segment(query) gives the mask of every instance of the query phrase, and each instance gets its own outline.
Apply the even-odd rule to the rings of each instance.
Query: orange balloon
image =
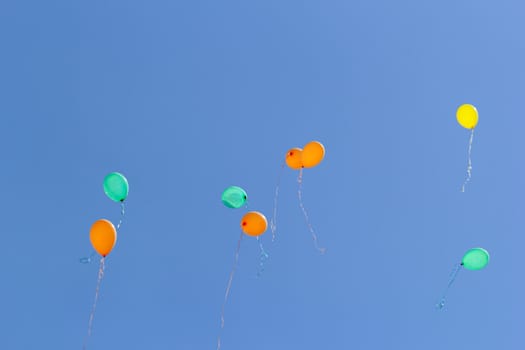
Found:
[[[321,142],[313,141],[304,146],[302,153],[302,165],[306,168],[313,167],[317,165],[323,160],[325,153],[325,149]]]
[[[302,168],[303,167],[302,160],[302,156],[303,150],[300,148],[292,148],[287,152],[285,160],[287,165],[292,169],[297,170]]]
[[[116,242],[117,237],[117,233],[115,228],[113,224],[109,221],[105,219],[100,219],[93,224],[90,231],[90,240],[93,247],[101,256],[105,257],[110,253],[114,246]]]
[[[267,220],[265,216],[259,212],[253,211],[244,215],[241,221],[241,228],[246,235],[255,237],[261,235],[266,231],[267,227]]]

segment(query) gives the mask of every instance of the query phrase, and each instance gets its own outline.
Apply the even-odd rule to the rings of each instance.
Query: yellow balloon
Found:
[[[244,215],[241,221],[241,228],[246,235],[255,237],[261,235],[266,231],[267,227],[267,221],[265,216],[259,212],[253,211]]]
[[[93,224],[90,231],[90,240],[94,249],[103,257],[107,256],[113,248],[116,242],[117,237],[117,233],[115,228],[113,224],[109,221],[104,219],[100,219]]]
[[[463,127],[467,129],[474,129],[478,122],[478,113],[476,107],[470,104],[462,104],[457,110],[456,115],[458,123]]]
[[[302,154],[302,163],[303,167],[308,168],[313,167],[319,164],[323,160],[325,153],[325,148],[319,141],[313,141],[304,146]]]
[[[302,168],[303,167],[302,160],[302,153],[304,151],[300,148],[292,148],[287,152],[285,160],[287,165],[292,169],[297,170]]]

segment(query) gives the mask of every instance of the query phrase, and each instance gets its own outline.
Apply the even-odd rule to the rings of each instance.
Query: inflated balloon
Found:
[[[302,168],[303,167],[302,160],[302,153],[304,151],[300,148],[293,148],[289,150],[288,151],[285,158],[286,164],[292,169],[297,170]]]
[[[127,198],[129,191],[129,187],[127,179],[121,174],[117,172],[114,172],[109,174],[105,177],[103,185],[105,194],[112,200],[116,202],[123,202]]]
[[[302,163],[303,167],[308,168],[313,167],[317,165],[323,160],[325,153],[325,148],[320,142],[316,141],[312,141],[303,147],[302,158]]]
[[[116,172],[114,172],[107,175],[104,179],[103,186],[105,194],[111,199],[116,202],[119,202],[121,207],[119,220],[116,226],[116,230],[119,230],[122,224],[125,214],[125,202],[124,202],[127,197],[129,191],[129,187],[127,179],[121,174]],[[94,252],[89,256],[80,258],[80,262],[86,264],[91,262],[96,253]]]
[[[478,122],[478,113],[476,107],[470,104],[463,104],[457,109],[456,116],[458,123],[463,127],[467,129],[471,130],[471,133],[468,146],[468,155],[467,174],[462,186],[461,191],[465,192],[466,183],[470,182],[472,175],[472,165],[471,156],[474,133],[474,130]]]
[[[315,247],[320,253],[325,253],[325,248],[319,247],[317,235],[310,222],[310,220],[306,210],[303,204],[302,195],[303,168],[311,168],[316,166],[324,159],[325,151],[323,144],[317,141],[311,141],[302,148],[291,148],[286,154],[285,160],[288,167],[295,170],[299,170],[299,174],[297,180],[299,186],[297,191],[300,207],[303,213],[307,225],[313,240]],[[280,183],[280,175],[275,190],[274,200],[273,215],[270,222],[270,227],[272,234],[272,240],[275,240],[277,228],[277,206]]]
[[[456,115],[458,123],[463,127],[467,129],[471,129],[475,128],[478,122],[478,113],[476,107],[470,104],[462,104],[457,110]]]
[[[104,219],[100,219],[93,224],[90,231],[90,240],[93,247],[95,251],[103,257],[107,256],[112,250],[116,242],[117,238],[117,233],[115,228],[113,224],[108,220]]]
[[[254,237],[258,236],[262,234],[266,231],[267,227],[267,221],[265,216],[259,212],[253,211],[244,215],[241,221],[241,228],[244,233],[249,236],[254,236]]]
[[[484,268],[488,264],[489,260],[489,253],[485,249],[481,248],[474,248],[467,251],[463,257],[461,263],[456,266],[452,272],[447,286],[438,304],[436,305],[438,309],[444,308],[446,296],[451,286],[455,280],[458,274],[462,267],[468,270],[480,270]]]
[[[91,311],[88,326],[87,336],[84,340],[83,349],[87,348],[87,341],[91,335],[94,316],[98,299],[101,282],[104,275],[105,263],[106,256],[110,253],[115,245],[117,237],[117,232],[113,224],[109,221],[105,219],[100,219],[93,224],[90,231],[90,241],[95,251],[101,255],[100,264],[95,292],[95,299]]]
[[[241,188],[237,186],[231,186],[224,190],[221,198],[224,205],[229,208],[240,208],[246,203],[247,199],[247,193]]]
[[[489,253],[485,249],[481,248],[474,248],[467,251],[463,258],[461,265],[465,268],[469,270],[480,270],[484,268],[488,264],[489,260]]]
[[[265,252],[259,239],[262,234],[267,230],[267,221],[265,217],[262,213],[255,211],[251,211],[244,215],[240,224],[242,231],[238,240],[234,261],[228,281],[221,310],[220,323],[221,325],[219,335],[217,339],[217,350],[221,350],[221,333],[224,327],[225,321],[224,323],[225,306],[228,300],[235,272],[238,262],[242,239],[244,234],[251,236],[257,237],[263,254],[267,257]]]

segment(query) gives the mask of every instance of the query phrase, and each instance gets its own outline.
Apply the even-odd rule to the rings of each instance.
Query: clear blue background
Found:
[[[81,349],[96,286],[97,264],[81,265],[77,259],[90,253],[89,228],[99,217],[118,221],[120,207],[103,195],[102,179],[110,171],[124,172],[130,183],[126,217],[113,252],[109,257],[88,349],[216,349],[220,310],[238,236],[240,218],[247,209],[231,210],[220,204],[220,192],[229,185],[243,186],[249,194],[250,207],[271,217],[275,187],[286,150],[315,139],[324,143],[327,153],[322,165],[304,172],[303,199],[326,255],[317,254],[298,205],[296,172],[286,168],[281,175],[277,240],[273,244],[269,232],[262,239],[271,257],[261,278],[256,277],[259,253],[255,239],[243,239],[239,265],[226,310],[222,349],[363,349],[523,349],[525,301],[523,245],[524,145],[523,97],[525,54],[523,4],[519,1],[356,1],[328,0],[206,1],[41,1],[7,0],[0,2],[0,190],[1,236],[0,340],[2,349]],[[461,271],[442,312],[434,308],[447,282],[450,271],[469,247],[484,246],[492,255],[485,271]],[[473,177],[464,194],[459,192],[466,172],[468,132],[456,123],[455,110],[462,102],[477,105],[480,116],[473,147]]]

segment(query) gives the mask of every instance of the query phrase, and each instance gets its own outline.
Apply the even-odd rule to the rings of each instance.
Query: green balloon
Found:
[[[230,186],[223,192],[222,197],[222,201],[225,206],[229,208],[238,208],[242,207],[245,203],[247,199],[247,194],[242,188],[235,186]]]
[[[485,249],[481,248],[473,248],[466,252],[462,260],[461,265],[465,267],[466,269],[471,270],[479,270],[484,268],[488,264],[489,260],[489,253]]]
[[[105,177],[103,187],[104,185],[104,191],[107,196],[112,200],[116,202],[123,202],[126,198],[128,196],[129,188],[128,182],[126,178],[121,174],[117,172],[114,172],[109,174]]]

